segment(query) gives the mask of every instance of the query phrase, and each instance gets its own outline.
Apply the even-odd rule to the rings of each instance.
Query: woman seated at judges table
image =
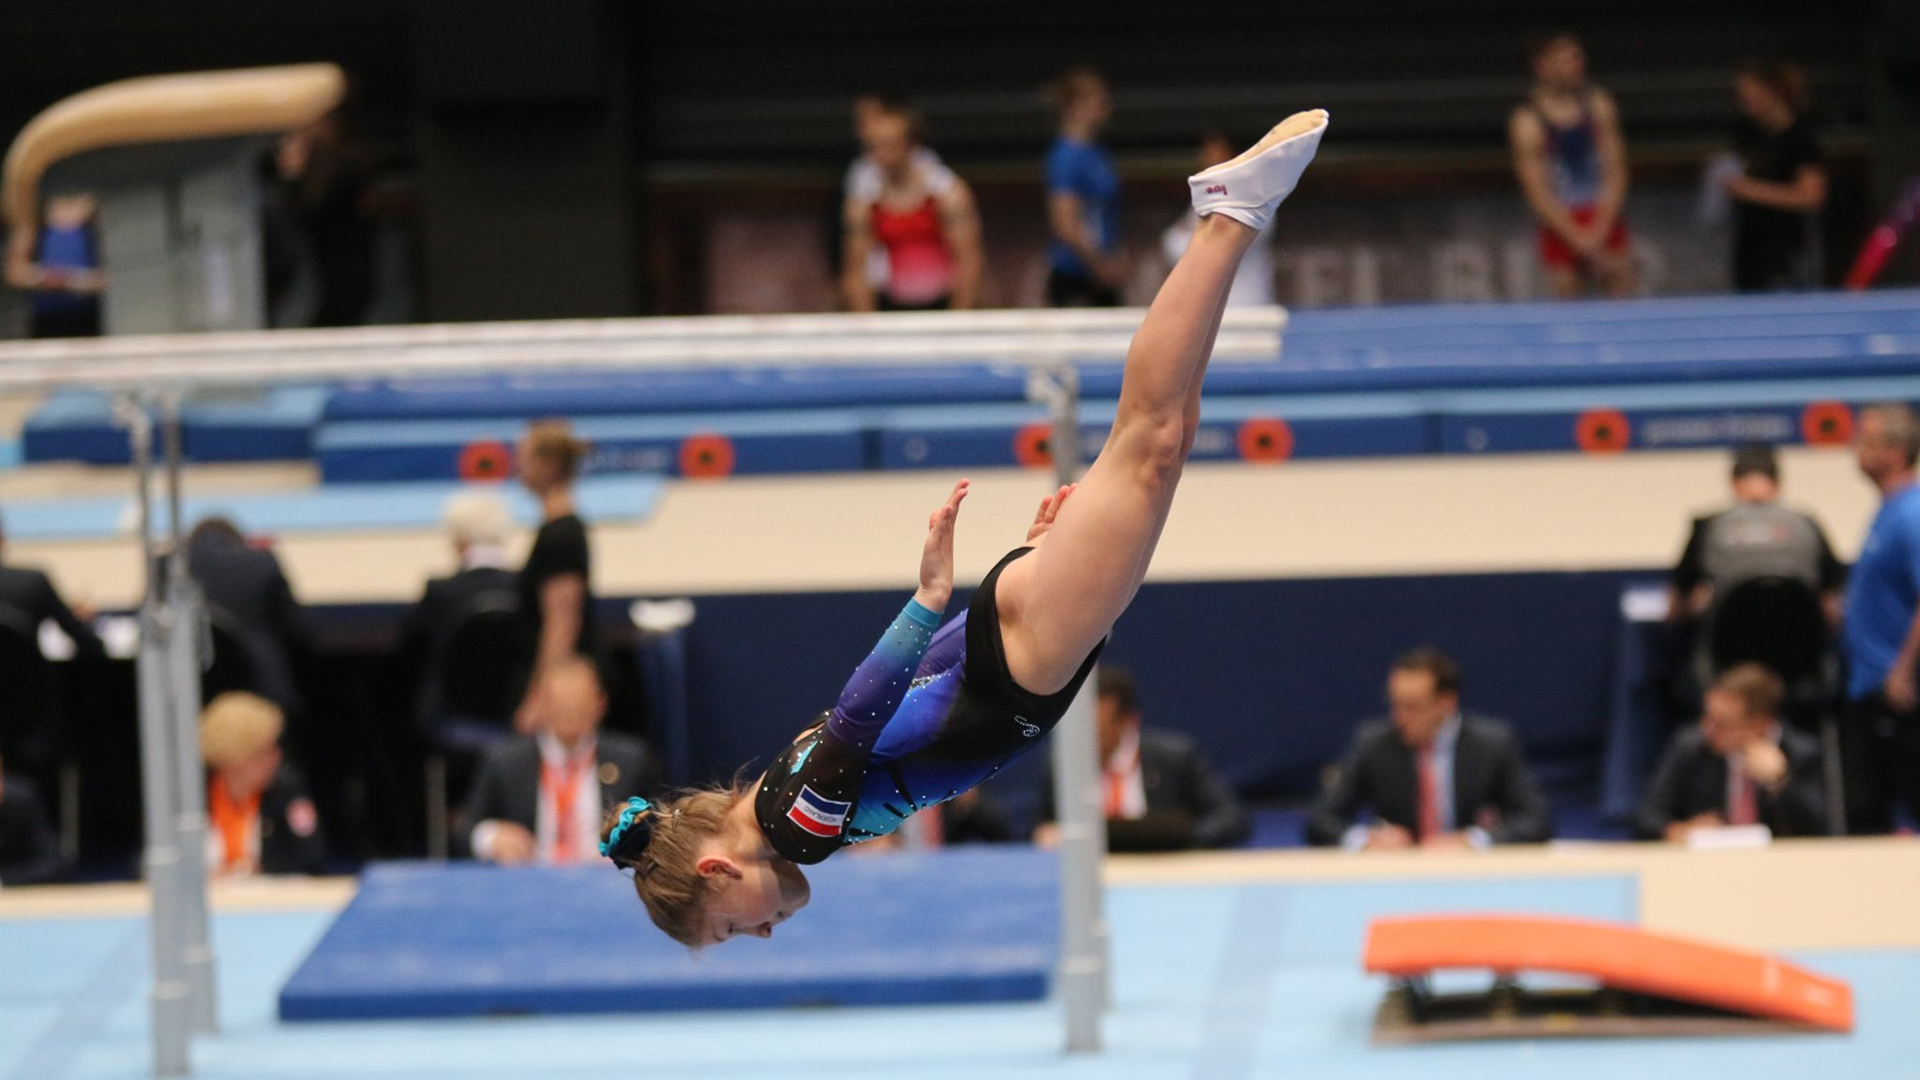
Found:
[[[298,772],[284,760],[279,744],[284,724],[281,709],[265,699],[242,691],[222,694],[207,707],[201,719],[202,755],[209,769],[207,788],[209,820],[208,864],[211,875],[219,877],[259,874],[318,874],[323,872],[326,848],[317,813]]]

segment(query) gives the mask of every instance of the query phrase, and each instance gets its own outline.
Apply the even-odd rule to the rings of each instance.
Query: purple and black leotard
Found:
[[[756,819],[778,853],[800,864],[818,863],[843,846],[888,835],[916,811],[946,801],[982,782],[1037,745],[1066,710],[1093,667],[1104,643],[1095,647],[1067,686],[1051,695],[1034,695],[1017,686],[1009,671],[999,629],[995,590],[1002,568],[1033,550],[1024,546],[1006,555],[982,581],[965,613],[942,628],[939,615],[910,600],[845,687],[831,713],[801,733],[764,774],[755,797]]]

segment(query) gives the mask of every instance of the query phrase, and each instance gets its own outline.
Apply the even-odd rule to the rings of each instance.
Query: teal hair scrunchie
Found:
[[[647,799],[636,796],[627,800],[622,809],[614,827],[606,838],[599,844],[599,852],[606,857],[614,857],[614,852],[620,849],[630,833],[635,831],[636,821],[640,813],[654,808]],[[651,827],[645,827],[641,830],[648,834],[647,839],[650,839]]]

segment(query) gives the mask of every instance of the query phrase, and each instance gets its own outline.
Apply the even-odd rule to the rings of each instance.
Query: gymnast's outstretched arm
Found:
[[[953,534],[959,507],[970,487],[964,479],[955,486],[946,503],[932,514],[920,567],[920,587],[846,685],[827,722],[828,732],[838,740],[860,749],[870,749],[899,706],[932,642],[952,592]]]
[[[841,741],[863,750],[870,749],[910,687],[913,674],[933,639],[942,614],[915,599],[909,601],[847,683],[829,717],[827,727],[830,734]]]
[[[915,682],[937,676],[959,665],[965,660],[966,624],[964,617],[948,623],[934,634],[932,641],[913,676]],[[1043,498],[1026,538],[1028,546],[1037,546],[1050,529],[1061,506],[1077,485],[1067,485]]]

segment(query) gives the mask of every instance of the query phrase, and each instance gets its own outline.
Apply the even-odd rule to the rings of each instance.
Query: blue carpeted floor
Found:
[[[1421,910],[1489,908],[1622,918],[1635,907],[1634,885],[1623,877],[1414,885],[1232,886],[1137,886],[1110,892],[1117,979],[1103,1055],[1063,1058],[1058,1007],[1051,1004],[676,1014],[636,1017],[280,1025],[273,1020],[273,995],[331,919],[321,914],[224,916],[218,923],[224,1034],[196,1043],[195,1076],[217,1080],[327,1080],[375,1076],[392,1080],[620,1080],[688,1077],[703,1080],[977,1080],[982,1077],[1249,1080],[1271,1078],[1468,1080],[1492,1077],[1552,1077],[1556,1080],[1706,1080],[1720,1078],[1901,1077],[1920,1072],[1920,1027],[1912,1024],[1911,988],[1920,984],[1920,954],[1855,952],[1810,954],[1795,959],[1854,982],[1860,1022],[1854,1035],[1681,1040],[1552,1041],[1375,1050],[1366,1037],[1381,984],[1358,971],[1360,934],[1374,915]],[[0,1080],[129,1080],[146,1075],[145,939],[135,919],[71,919],[0,924]]]

